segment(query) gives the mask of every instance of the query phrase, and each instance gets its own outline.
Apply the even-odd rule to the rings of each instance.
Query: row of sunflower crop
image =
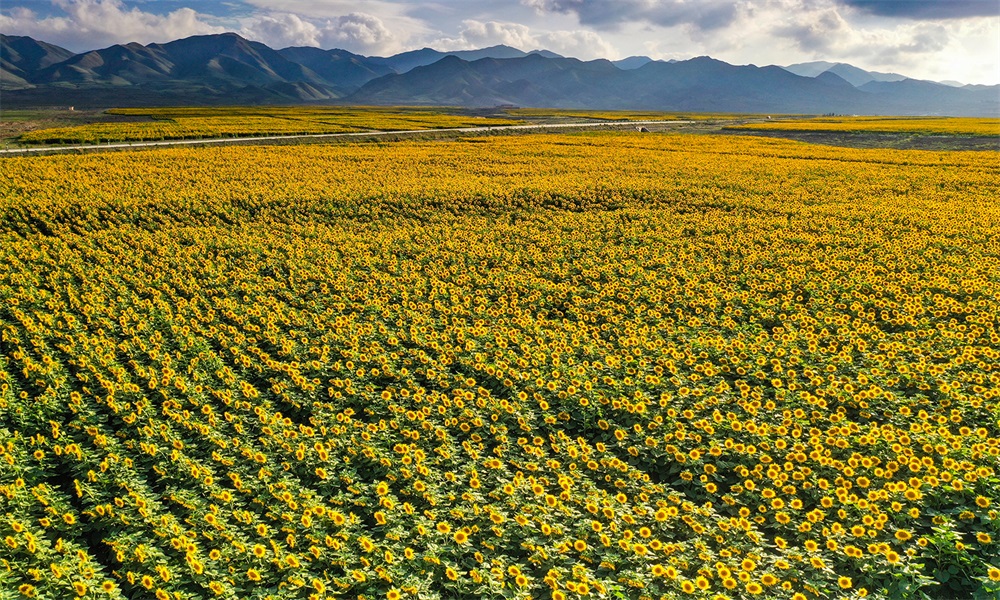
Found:
[[[17,597],[170,598],[480,597],[775,598],[990,596],[1000,587],[997,457],[1000,453],[997,233],[1000,171],[988,154],[834,150],[772,140],[656,135],[586,134],[371,146],[215,148],[9,159],[0,177],[0,539],[0,582]]]
[[[108,114],[138,118],[147,117],[151,120],[99,122],[73,126],[39,129],[23,134],[18,138],[19,142],[36,144],[95,143],[257,136],[325,134],[375,130],[382,131],[432,129],[461,127],[517,124],[523,121],[500,117],[487,118],[442,112],[438,110],[399,107],[377,108],[257,107],[205,107],[190,108],[111,109]]]
[[[512,108],[505,111],[509,114],[515,116],[541,118],[565,118],[622,121],[659,120],[728,121],[763,118],[768,115],[743,113],[707,113],[703,112],[685,113],[654,111],[613,110],[569,109],[525,108]]]
[[[1000,119],[994,118],[950,117],[856,117],[819,117],[792,120],[786,119],[726,126],[727,129],[775,130],[786,131],[903,133],[926,135],[1000,136]]]

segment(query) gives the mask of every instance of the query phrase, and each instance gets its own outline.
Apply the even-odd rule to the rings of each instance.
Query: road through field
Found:
[[[63,146],[44,146],[25,148],[0,149],[0,155],[13,155],[46,152],[58,152],[82,150],[124,149],[149,147],[252,142],[283,140],[337,138],[439,133],[489,133],[501,131],[536,130],[578,128],[591,128],[612,126],[633,127],[641,127],[649,125],[666,125],[689,124],[696,122],[691,120],[655,120],[653,121],[604,121],[598,122],[489,126],[454,128],[391,131],[374,131],[320,134],[261,136],[154,141],[148,142],[127,142],[103,144],[86,144]]]

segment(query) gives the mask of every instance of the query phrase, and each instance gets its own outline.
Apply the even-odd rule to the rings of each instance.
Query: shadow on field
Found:
[[[833,132],[776,130],[772,131],[723,129],[712,133],[728,135],[746,135],[787,139],[815,144],[856,148],[887,148],[944,151],[951,150],[1000,151],[1000,136],[980,136],[925,134],[908,132],[898,133],[868,132]]]

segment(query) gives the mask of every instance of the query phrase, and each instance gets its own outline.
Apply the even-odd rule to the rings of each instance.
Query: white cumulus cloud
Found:
[[[483,22],[475,20],[464,20],[457,38],[443,38],[434,42],[435,46],[443,50],[457,50],[481,48],[501,44],[521,49],[533,49],[536,39],[527,26],[522,24],[493,21]]]
[[[363,13],[352,13],[331,18],[310,18],[291,13],[273,13],[265,15],[252,17],[244,21],[240,34],[275,48],[291,46],[309,46],[325,48],[339,48],[362,54],[393,53],[401,48],[400,41],[378,17]]]
[[[275,48],[280,48],[292,46],[320,46],[321,33],[320,28],[311,22],[291,13],[281,13],[279,14],[270,14],[252,18],[244,22],[240,34],[249,39],[261,42]]]
[[[29,36],[62,46],[75,51],[85,51],[103,47],[115,43],[138,42],[142,43],[163,42],[199,34],[222,33],[226,28],[211,23],[202,15],[189,8],[181,8],[162,15],[145,12],[136,7],[127,8],[121,0],[57,0],[53,3],[65,14],[41,18],[34,12],[22,7],[0,16],[0,29],[13,34]]]
[[[577,30],[567,31],[546,32],[538,36],[540,46],[544,48],[566,56],[589,60],[604,58],[614,60],[621,57],[619,51],[612,45],[595,32],[584,30]]]
[[[864,68],[880,70],[899,70],[909,73],[918,68],[925,68],[949,46],[961,25],[957,23],[934,23],[923,21],[904,22],[890,28],[871,23],[861,23],[848,20],[838,7],[829,6],[818,10],[790,13],[776,23],[771,32],[774,38],[815,59],[850,62]]]
[[[618,51],[597,33],[586,30],[535,31],[525,24],[496,21],[479,21],[470,19],[462,22],[462,26],[456,37],[443,37],[431,42],[431,46],[441,50],[461,50],[481,48],[501,44],[527,51],[538,49],[545,49],[564,55],[588,60],[599,58],[618,58]]]
[[[363,53],[390,53],[400,49],[399,41],[385,24],[377,17],[363,13],[353,13],[337,17],[326,22],[323,31],[323,39],[321,43],[324,47],[338,46],[348,50]]]

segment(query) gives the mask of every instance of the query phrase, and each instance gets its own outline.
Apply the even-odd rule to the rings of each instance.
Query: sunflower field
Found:
[[[200,599],[695,598],[994,598],[1000,588],[1000,171],[995,153],[853,150],[758,138],[602,132],[376,144],[193,148],[3,159],[0,189],[0,598]]]
[[[904,133],[922,135],[1000,136],[1000,118],[936,117],[832,116],[834,117],[786,118],[777,120],[724,126],[725,129],[779,131],[822,132],[879,133],[897,134]]]
[[[523,124],[522,120],[493,115],[489,117],[459,114],[448,109],[417,107],[314,107],[304,106],[284,107],[263,106],[253,107],[116,108],[106,111],[108,115],[148,120],[97,122],[87,124],[37,129],[20,135],[16,141],[26,144],[83,144],[259,136],[293,136],[355,132],[415,130],[466,127],[479,127]]]

